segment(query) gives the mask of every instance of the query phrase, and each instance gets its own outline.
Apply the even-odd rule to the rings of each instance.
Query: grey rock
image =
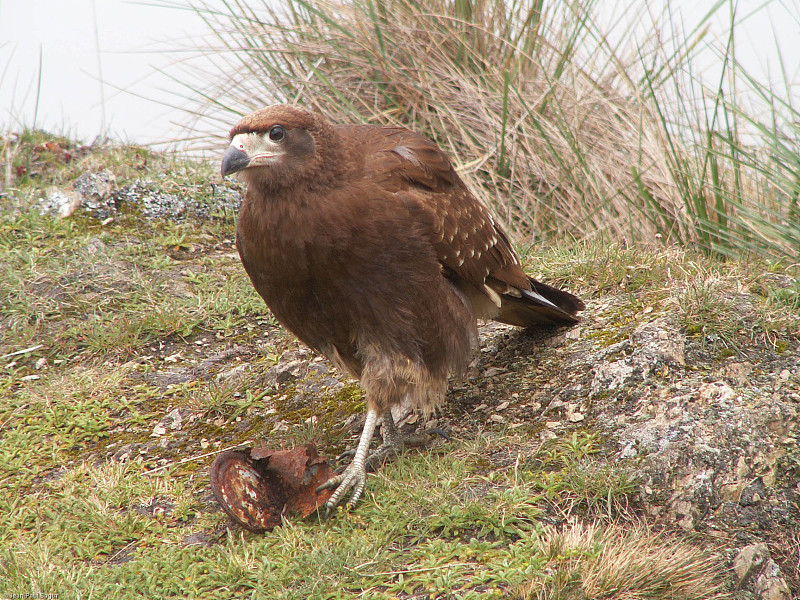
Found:
[[[752,579],[760,573],[764,565],[769,558],[769,552],[766,545],[762,543],[758,543],[747,546],[741,550],[734,560],[733,567],[737,580],[737,586],[741,588],[745,587]]]
[[[109,171],[105,170],[97,173],[88,172],[83,173],[73,184],[73,188],[80,196],[81,206],[97,218],[104,219],[114,215],[118,209],[112,195],[116,188],[116,177]]]
[[[216,537],[206,532],[197,532],[183,538],[180,543],[185,546],[211,546],[217,541]]]
[[[791,593],[778,565],[770,558],[770,554],[766,544],[758,543],[744,547],[733,560],[733,569],[736,575],[737,587],[752,592],[755,598],[759,600],[791,600]]]
[[[81,197],[78,193],[71,190],[65,191],[53,187],[47,190],[45,197],[39,199],[39,211],[43,214],[50,214],[64,218],[70,216],[77,210],[81,203]]]
[[[635,329],[631,336],[631,342],[635,349],[634,354],[635,360],[644,367],[646,371],[651,372],[662,363],[673,366],[685,366],[685,338],[671,318],[663,317],[641,325]]]
[[[595,395],[602,392],[613,391],[646,379],[662,367],[682,368],[685,364],[685,339],[671,319],[661,318],[645,323],[636,328],[628,339],[604,350],[602,357],[607,356],[615,352],[631,350],[630,354],[614,362],[600,361],[594,370],[594,378],[591,385],[591,393]]]
[[[307,365],[307,361],[296,359],[285,363],[279,363],[270,368],[267,374],[267,379],[275,384],[280,385],[285,384],[298,379],[301,375],[303,367]]]

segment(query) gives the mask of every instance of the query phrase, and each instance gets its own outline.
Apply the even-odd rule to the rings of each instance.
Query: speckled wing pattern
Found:
[[[440,264],[456,278],[470,283],[482,290],[487,285],[500,294],[510,293],[519,297],[519,289],[531,290],[529,280],[522,270],[518,258],[505,234],[497,225],[490,212],[475,199],[454,171],[448,158],[434,143],[408,130],[400,128],[384,128],[382,139],[372,139],[380,144],[367,154],[369,163],[364,168],[384,189],[394,192],[414,212],[422,213],[432,228],[434,245]]]

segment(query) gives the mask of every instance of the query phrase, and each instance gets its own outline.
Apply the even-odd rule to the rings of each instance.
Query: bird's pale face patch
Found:
[[[231,174],[243,169],[268,166],[280,160],[287,153],[283,143],[283,136],[278,132],[256,133],[257,132],[238,134],[232,138],[230,146],[223,159],[222,169],[223,175]]]

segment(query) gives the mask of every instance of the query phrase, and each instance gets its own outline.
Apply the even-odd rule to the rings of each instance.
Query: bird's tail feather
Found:
[[[530,278],[531,290],[520,290],[522,297],[516,297],[506,293],[501,296],[502,302],[499,313],[494,320],[521,327],[529,327],[539,325],[567,325],[576,324],[580,319],[576,314],[585,308],[583,301],[575,295]]]

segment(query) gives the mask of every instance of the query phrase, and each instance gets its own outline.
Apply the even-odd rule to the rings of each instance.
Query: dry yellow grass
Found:
[[[598,21],[599,9],[595,0],[562,3],[492,0],[432,0],[423,4],[410,0],[292,0],[281,5],[231,0],[225,13],[199,8],[217,42],[201,41],[198,48],[220,68],[187,75],[195,101],[193,136],[222,136],[240,115],[274,102],[296,102],[319,109],[340,122],[364,121],[408,126],[431,137],[445,149],[474,193],[495,211],[519,242],[591,238],[644,242],[691,243],[733,257],[753,250],[779,256],[797,255],[800,227],[793,225],[795,168],[790,157],[797,142],[785,137],[779,127],[792,127],[792,109],[772,115],[774,130],[755,122],[737,106],[726,104],[723,88],[715,95],[692,76],[692,61],[703,34],[702,28],[683,36],[665,34],[644,9],[626,9],[620,19],[652,29],[651,39],[629,48],[614,45]],[[755,149],[740,140],[739,128],[761,129],[765,145]],[[721,48],[730,69],[738,69],[735,58]]]
[[[408,126],[435,138],[455,160],[459,172],[484,203],[495,207],[507,226],[521,235],[581,236],[606,231],[617,237],[653,238],[657,228],[645,220],[633,217],[630,198],[639,194],[632,165],[651,194],[673,218],[680,209],[680,199],[666,163],[657,118],[623,70],[613,63],[601,64],[587,57],[591,33],[583,18],[564,9],[549,9],[555,14],[544,14],[523,3],[511,9],[501,0],[464,3],[462,10],[442,0],[426,3],[424,10],[405,0],[375,3],[371,8],[357,1],[315,0],[304,14],[251,13],[239,2],[235,21],[222,19],[213,25],[220,37],[241,42],[238,65],[210,93],[217,103],[243,113],[275,101],[302,102],[345,122],[357,119]]]
[[[723,592],[721,560],[712,554],[686,543],[653,534],[646,529],[605,525],[577,523],[560,531],[549,529],[541,538],[543,554],[548,558],[547,568],[553,576],[548,579],[539,579],[519,590],[519,598],[542,600],[574,600],[597,599],[632,600],[658,599],[685,600],[720,600],[731,597]]]

